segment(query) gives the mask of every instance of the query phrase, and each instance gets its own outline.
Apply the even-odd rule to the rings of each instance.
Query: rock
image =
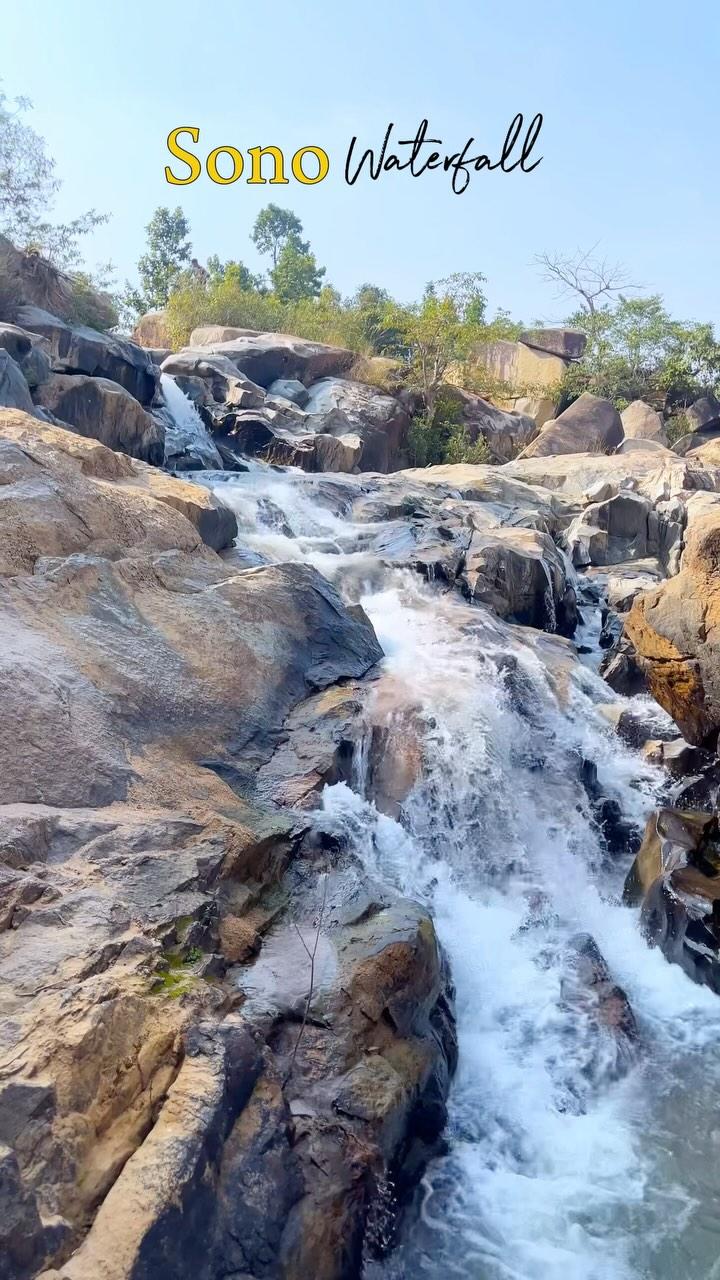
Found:
[[[339,436],[327,435],[320,433],[313,440],[315,460],[319,471],[330,472],[350,473],[359,466],[364,446],[362,439],[357,434],[349,433]]]
[[[28,1280],[35,1275],[45,1256],[44,1235],[36,1201],[30,1189],[24,1186],[15,1153],[5,1145],[0,1144],[0,1280]]]
[[[25,329],[46,339],[53,369],[62,373],[82,373],[93,377],[106,378],[119,384],[143,405],[150,405],[155,394],[157,382],[156,370],[147,352],[135,344],[83,326],[70,326],[57,317],[35,306],[24,306],[18,310],[17,321]]]
[[[364,442],[359,466],[364,470],[386,472],[397,468],[409,425],[409,416],[398,400],[377,391],[374,387],[340,378],[328,378],[314,383],[310,388],[305,408],[309,428],[322,434],[339,435],[355,434]]]
[[[0,314],[5,322],[17,321],[17,311],[20,306],[38,307],[64,319],[72,318],[76,306],[76,281],[35,252],[21,252],[5,236],[0,236]],[[113,307],[107,295],[91,288],[86,284],[83,288],[84,302],[109,326],[115,322]]]
[[[46,381],[50,374],[51,368],[51,361],[45,340],[37,335],[18,329],[16,333],[21,334],[29,340],[30,348],[17,356],[17,362],[29,387],[32,391]],[[7,342],[11,326],[4,326],[4,334]],[[3,330],[0,329],[0,346],[4,345],[1,337]]]
[[[212,401],[232,407],[249,409],[261,406],[264,402],[265,394],[262,388],[239,373],[234,363],[226,357],[212,355],[202,350],[184,349],[168,356],[161,365],[161,371],[176,378],[200,378],[206,384]]]
[[[649,688],[655,698],[674,719],[690,744],[714,746],[720,727],[720,656],[716,634],[715,618],[718,611],[717,556],[720,507],[714,494],[690,494],[687,504],[687,527],[680,573],[657,588],[637,597],[626,620],[625,629],[646,669]]]
[[[0,1139],[11,1152],[0,1172],[1,1232],[11,1280],[29,1280],[41,1269],[67,1280],[132,1280],[227,1275],[336,1277],[360,1269],[368,1217],[390,1175],[408,1189],[436,1149],[456,1055],[451,983],[427,910],[371,880],[340,833],[308,821],[305,811],[325,783],[349,778],[354,743],[367,723],[363,678],[383,655],[362,608],[347,608],[324,576],[300,563],[239,570],[204,545],[188,516],[220,510],[205,489],[181,482],[86,438],[9,410],[0,412],[1,657],[0,798]],[[364,493],[360,478],[307,478],[336,503]],[[305,943],[317,937],[317,967],[311,980]]]
[[[555,401],[558,397],[559,389],[568,367],[568,361],[556,354],[533,348],[522,341],[516,342],[500,340],[490,343],[480,344],[472,350],[469,363],[482,367],[502,386],[504,394],[511,398],[525,394],[528,387],[532,387],[537,394],[543,392]]]
[[[697,434],[692,438],[700,442],[689,451],[688,463],[698,463],[707,468],[712,468],[720,466],[720,431],[717,439],[703,435]]]
[[[628,747],[640,750],[650,739],[657,743],[658,727],[656,717],[649,711],[624,706],[620,703],[599,704],[598,709],[605,719],[613,726],[618,736]],[[671,746],[660,741],[660,747]]]
[[[33,337],[24,330],[12,324],[0,323],[0,348],[6,351],[15,362],[19,363],[32,349]]]
[[[687,490],[717,491],[720,487],[720,466],[712,464],[712,459],[684,458],[644,450],[630,455],[615,453],[609,456],[586,454],[563,454],[556,457],[524,457],[507,464],[502,470],[504,475],[581,501],[583,505],[591,501],[602,501],[624,491],[639,493],[654,503],[681,495]]]
[[[410,483],[447,498],[453,497],[470,503],[481,503],[493,522],[535,528],[553,534],[566,523],[566,508],[550,493],[524,483],[511,474],[512,463],[501,468],[487,465],[455,464],[443,464],[424,468],[407,469],[392,476],[392,482],[403,488]]]
[[[293,425],[285,426],[286,414],[268,408],[267,402],[258,410],[222,411],[218,413],[214,428],[214,438],[222,456],[229,449],[236,460],[243,456],[256,457],[276,465],[295,466],[307,471],[351,471],[355,469],[362,452],[362,442],[358,436],[348,433],[335,437],[322,433],[312,434]]]
[[[662,417],[645,402],[641,400],[635,400],[628,405],[620,415],[624,433],[626,439],[639,439],[658,442],[663,445],[667,445],[667,438]]]
[[[47,425],[17,411],[0,410],[0,529],[0,575],[33,574],[40,559],[101,552],[113,557],[149,550],[195,552],[205,540],[217,550],[230,544],[238,531],[234,514],[205,488],[177,480],[107,449],[104,445],[61,428]]]
[[[11,408],[35,415],[35,410],[28,385],[18,365],[6,350],[0,348],[0,408]]]
[[[297,379],[285,378],[278,378],[269,385],[266,392],[270,396],[278,396],[295,403],[301,408],[305,407],[308,397],[307,389],[302,382]]]
[[[519,341],[529,347],[561,357],[567,360],[576,360],[583,356],[587,342],[587,337],[582,331],[568,328],[536,328],[520,332]]]
[[[627,994],[613,980],[607,964],[594,939],[589,934],[578,934],[571,940],[567,962],[567,975],[563,978],[561,987],[562,1001],[581,1016],[584,1026],[583,1074],[591,1079],[596,1086],[623,1078],[637,1062],[639,1035],[637,1024]]]
[[[720,430],[720,400],[711,393],[706,396],[700,398],[685,410],[685,415],[693,432],[703,432]]]
[[[692,456],[702,458],[707,456],[706,449],[710,442],[714,443],[716,437],[712,431],[705,432],[692,432],[681,437],[672,447],[672,452],[681,457]],[[720,437],[720,431],[716,434]]]
[[[227,356],[244,376],[265,387],[278,379],[297,379],[308,385],[322,378],[339,376],[349,370],[356,358],[353,352],[285,334],[225,329],[213,326],[194,330],[189,341],[190,348],[204,347],[214,354]]]
[[[636,565],[616,566],[621,572],[614,572],[607,576],[605,591],[606,598],[609,608],[619,614],[627,614],[637,595],[658,585],[664,575],[659,564],[648,560]]]
[[[577,622],[577,609],[574,589],[567,580],[563,557],[549,536],[536,530],[504,528],[496,533],[485,531],[473,533],[462,572],[462,581],[469,597],[475,602],[488,604],[499,617],[541,629],[572,636]]]
[[[672,451],[658,440],[650,440],[630,437],[623,440],[617,448],[615,452],[621,455],[650,452],[667,456],[672,455]]]
[[[631,697],[646,692],[648,687],[645,664],[639,658],[633,646],[623,635],[619,642],[609,650],[600,665],[599,672],[608,684],[615,692],[627,697]]]
[[[620,417],[611,402],[585,392],[557,418],[546,422],[537,436],[521,453],[520,459],[568,453],[608,453],[623,440],[623,431]]]
[[[102,377],[91,377],[86,375],[53,373],[35,392],[35,402],[50,411],[56,419],[67,424],[82,435],[96,439],[111,448],[157,466],[162,465],[165,449],[165,432],[161,423],[150,415],[134,397],[119,384]]]
[[[537,435],[537,427],[533,417],[514,412],[506,412],[481,398],[459,388],[448,388],[448,394],[459,408],[462,423],[466,426],[472,444],[481,436],[486,440],[493,461],[504,462],[516,456],[519,451]]]
[[[170,349],[170,337],[167,329],[166,314],[163,309],[143,314],[136,323],[132,336],[133,342],[147,349]]]
[[[664,808],[651,815],[641,847],[626,881],[624,896],[629,905],[642,904],[641,925],[650,944],[659,946],[670,962],[679,964],[694,981],[710,986],[716,993],[720,992],[720,927],[717,922],[717,903],[720,898],[720,844],[716,814]]]
[[[689,744],[680,736],[667,741],[660,741],[655,743],[654,762],[663,765],[671,776],[678,779],[682,779],[693,774],[697,775],[702,769],[712,763],[713,759],[711,754]]]
[[[630,492],[620,493],[602,502],[592,503],[572,522],[563,539],[575,566],[622,564],[652,556],[672,572],[677,572],[683,535],[683,525],[657,512],[648,499]]]
[[[509,401],[502,400],[502,405],[518,415],[531,418],[538,429],[555,416],[557,405],[556,399],[540,395],[534,396],[522,396],[514,397]]]

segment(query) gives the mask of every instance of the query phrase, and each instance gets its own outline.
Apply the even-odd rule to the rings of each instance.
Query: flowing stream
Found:
[[[621,743],[598,707],[618,699],[589,666],[579,662],[566,641],[507,624],[406,569],[383,568],[371,547],[379,526],[351,524],[307,477],[256,466],[246,475],[224,479],[216,488],[239,515],[241,559],[300,560],[314,564],[371,617],[387,658],[373,692],[375,718],[401,727],[409,711],[422,730],[425,766],[397,821],[379,812],[363,792],[361,759],[357,789],[341,784],[326,789],[318,822],[349,839],[370,870],[430,907],[451,964],[456,993],[460,1057],[450,1099],[447,1152],[431,1162],[390,1257],[366,1266],[368,1280],[462,1277],[471,1280],[707,1280],[720,1276],[720,1123],[716,1118],[720,1078],[720,1001],[644,944],[636,913],[619,903],[629,859],[608,858],[578,771],[581,760],[593,762],[604,793],[619,802],[625,819],[641,827],[663,784],[659,773]],[[576,934],[590,934],[629,999],[639,1027],[636,1053],[625,1063],[617,1037],[597,1027],[568,989],[568,958]]]

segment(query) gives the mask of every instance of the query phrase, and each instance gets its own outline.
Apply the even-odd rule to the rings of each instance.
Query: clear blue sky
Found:
[[[715,0],[683,4],[637,0],[489,3],[484,0],[389,0],[379,3],[279,0],[268,3],[126,0],[121,3],[39,0],[35,5],[5,5],[1,18],[0,72],[6,91],[33,99],[32,124],[46,137],[64,183],[55,213],[64,220],[91,206],[113,215],[88,249],[91,260],[113,259],[121,279],[133,272],[149,217],[156,205],[181,203],[191,222],[194,251],[202,259],[214,252],[260,267],[247,234],[258,211],[270,199],[295,209],[331,282],[346,294],[366,279],[384,285],[402,300],[419,295],[425,282],[461,269],[485,272],[490,300],[523,319],[556,318],[563,310],[531,264],[541,249],[569,250],[599,241],[602,252],[626,263],[637,280],[663,293],[675,315],[720,322],[720,100],[716,89],[720,56],[720,7]],[[451,152],[459,150],[470,135],[495,150],[515,112],[544,113],[541,166],[531,175],[476,174],[464,195],[452,195],[446,174],[390,174],[378,182],[346,186],[342,173],[348,142],[354,133],[368,146],[377,143],[392,119],[400,136],[411,136],[424,115]],[[204,176],[191,187],[169,187],[163,177],[168,130],[185,122],[199,125],[201,154],[218,145],[281,145],[289,155],[300,145],[318,144],[331,154],[329,179],[313,187],[217,187]]]

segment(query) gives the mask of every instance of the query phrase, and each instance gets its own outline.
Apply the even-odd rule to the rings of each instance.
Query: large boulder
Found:
[[[336,831],[315,837],[302,807],[326,781],[349,780],[353,735],[362,736],[363,677],[383,655],[363,610],[347,608],[322,574],[298,563],[238,571],[202,542],[203,514],[218,509],[210,495],[83,437],[7,409],[0,412],[0,600],[2,719],[0,732],[0,1181],[2,1259],[9,1276],[28,1280],[44,1268],[66,1280],[283,1274],[291,1280],[359,1272],[369,1211],[391,1171],[404,1185],[421,1172],[446,1119],[445,1099],[455,1056],[450,986],[434,928],[425,910],[370,879]]]
[[[528,347],[560,357],[566,360],[576,360],[583,356],[587,342],[587,335],[580,330],[565,328],[535,328],[522,331],[519,336],[519,341]]]
[[[565,560],[548,534],[529,529],[504,528],[499,530],[476,530],[473,534],[466,554],[462,571],[462,582],[469,598],[475,602],[488,605],[497,615],[510,621],[569,636],[573,634],[577,621],[575,590],[567,578]]]
[[[555,354],[533,348],[520,341],[498,340],[491,343],[480,344],[472,350],[469,362],[487,371],[504,389],[508,396],[524,394],[527,387],[556,391],[566,372],[568,364],[567,360]]]
[[[213,355],[203,350],[187,348],[167,356],[160,366],[162,373],[170,374],[176,379],[199,378],[204,382],[212,402],[233,407],[251,409],[262,405],[265,398],[264,389],[241,374],[234,363],[226,356]]]
[[[720,994],[720,927],[718,923],[718,904],[720,900],[720,836],[716,814],[701,811],[663,808],[650,815],[643,840],[625,884],[625,900],[632,905],[641,905],[641,925],[650,945],[659,946],[668,960],[681,966],[692,979]]]
[[[56,419],[71,426],[82,435],[94,438],[111,448],[157,466],[164,462],[165,432],[161,422],[146,411],[134,397],[118,383],[102,377],[92,377],[80,374],[64,374],[54,373],[35,391],[35,403],[50,411]]]
[[[356,434],[364,442],[360,464],[362,470],[385,472],[395,469],[399,464],[410,420],[408,413],[399,400],[380,392],[372,386],[336,377],[329,377],[314,383],[310,388],[304,411],[307,416],[307,424],[312,430],[332,435]]]
[[[635,400],[626,407],[620,415],[625,438],[655,441],[663,445],[667,445],[667,437],[662,418],[652,407],[642,400]]]
[[[94,439],[87,439],[70,430],[46,424],[18,411],[0,410],[0,576],[33,573],[39,561],[103,552],[112,559],[153,549],[159,553],[175,549],[193,554],[205,544],[219,550],[231,544],[238,530],[235,515],[204,487],[178,480],[111,450]]]
[[[706,396],[701,397],[685,410],[685,415],[693,432],[712,432],[720,430],[720,400],[711,393]]]
[[[646,670],[649,687],[655,698],[675,720],[687,741],[695,745],[715,745],[720,727],[720,649],[716,619],[720,619],[720,598],[717,580],[717,560],[720,537],[720,504],[716,494],[698,492],[689,496],[686,505],[685,544],[679,574],[655,589],[637,598],[626,620],[626,632]]]
[[[44,339],[17,326],[8,324],[0,324],[0,348],[6,351],[15,360],[31,390],[44,382],[50,373],[51,363]]]
[[[212,326],[193,330],[189,340],[190,348],[203,347],[216,354],[227,356],[242,374],[266,388],[278,378],[296,378],[306,385],[325,377],[341,375],[350,369],[355,359],[354,352],[286,334],[236,330]]]
[[[94,377],[106,378],[121,385],[143,405],[150,405],[155,394],[157,382],[157,372],[148,353],[135,344],[84,326],[70,326],[56,316],[34,306],[23,306],[18,309],[17,323],[30,332],[46,338],[54,371],[69,373],[81,373]]]
[[[659,453],[654,449],[634,452],[630,455],[618,452],[608,456],[597,454],[563,454],[545,457],[523,457],[502,467],[503,475],[583,503],[604,500],[624,491],[639,493],[654,502],[673,499],[688,490],[715,491],[720,488],[720,465],[710,465],[694,457],[680,458],[671,453]]]
[[[162,310],[144,313],[136,323],[132,336],[134,342],[147,349],[166,349],[170,347],[170,338],[167,328],[166,313]]]
[[[623,430],[620,416],[610,401],[585,392],[558,417],[545,423],[537,436],[521,453],[520,459],[571,453],[609,453],[623,440]]]
[[[622,492],[604,501],[588,505],[582,513],[574,519],[564,536],[564,542],[576,567],[619,565],[649,557],[657,559],[668,571],[677,572],[683,535],[683,522],[658,513],[648,499],[632,492]]]
[[[0,347],[0,408],[15,408],[31,414],[35,414],[35,410],[28,385],[17,363],[7,351]]]

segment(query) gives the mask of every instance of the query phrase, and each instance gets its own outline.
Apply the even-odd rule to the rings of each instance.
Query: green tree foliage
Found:
[[[285,210],[270,202],[258,215],[251,233],[251,237],[259,253],[270,255],[273,269],[277,266],[280,254],[291,239],[301,251],[307,251],[309,247],[301,238],[303,227],[299,219],[291,210]]]
[[[190,259],[191,245],[187,238],[191,228],[180,206],[171,211],[168,207],[158,207],[147,225],[147,249],[137,263],[141,289],[134,289],[128,284],[125,296],[126,304],[138,314],[165,307],[172,290]]]
[[[478,272],[456,274],[428,285],[421,303],[405,308],[390,307],[386,319],[398,332],[410,367],[412,383],[422,394],[427,413],[433,419],[437,400],[450,366],[465,359],[472,344],[480,339],[486,302],[482,287],[486,278]]]
[[[57,268],[71,273],[82,263],[81,243],[84,237],[109,218],[92,209],[66,224],[56,224],[47,218],[62,183],[56,175],[54,160],[48,155],[45,141],[23,118],[32,105],[27,98],[19,97],[12,100],[4,92],[0,82],[0,230],[21,249],[43,256]],[[84,287],[98,287],[98,283],[86,270],[83,274]]]
[[[449,387],[443,387],[432,408],[413,418],[408,435],[408,449],[411,465],[421,467],[450,463],[486,463],[489,459],[489,451],[484,438],[480,435],[473,443],[467,428],[462,421],[462,405]]]
[[[659,294],[641,298],[620,297],[615,304],[607,304],[589,314],[582,309],[571,316],[567,323],[584,329],[589,338],[584,358],[570,367],[565,379],[564,391],[573,398],[585,390],[610,399],[621,407],[635,399],[643,399],[668,409],[688,404],[703,393],[716,387],[720,378],[720,348],[710,324],[679,322],[670,317]]]
[[[261,293],[265,291],[263,278],[252,273],[241,261],[231,260],[223,263],[217,255],[211,255],[207,262],[207,267],[210,284],[225,283],[231,284],[238,289],[243,291],[256,290]]]
[[[325,274],[325,269],[318,266],[315,256],[305,242],[300,242],[290,238],[284,245],[280,251],[275,265],[270,273],[270,277],[275,294],[283,302],[296,302],[302,299],[316,297],[320,294],[322,286],[322,278]]]

